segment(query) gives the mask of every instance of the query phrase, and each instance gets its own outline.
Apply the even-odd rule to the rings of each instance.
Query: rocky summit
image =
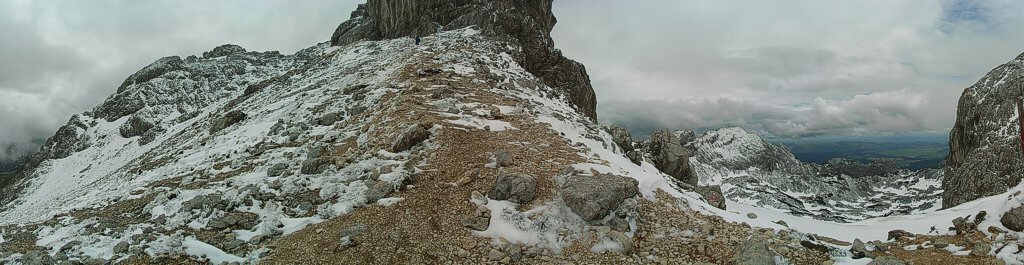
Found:
[[[840,158],[824,164],[801,163],[788,149],[740,128],[724,128],[702,132],[659,130],[646,139],[635,139],[626,128],[597,124],[595,95],[583,65],[561,56],[549,35],[556,23],[549,0],[368,0],[339,25],[331,39],[290,54],[254,51],[227,43],[196,55],[163,57],[110,87],[117,91],[93,109],[71,116],[17,172],[5,173],[0,188],[0,264],[1005,264],[1023,261],[1020,230],[1024,229],[1024,189],[1011,182],[1020,163],[1007,158],[1005,120],[1016,117],[1004,107],[1005,87],[1018,72],[1019,58],[969,90],[972,99],[960,102],[967,123],[953,132],[955,150],[945,170],[904,170],[883,159],[866,164]]]

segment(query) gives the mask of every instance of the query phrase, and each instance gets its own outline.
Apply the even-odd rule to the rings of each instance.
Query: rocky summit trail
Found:
[[[597,124],[595,96],[585,68],[557,51],[549,34],[556,23],[549,0],[509,1],[369,0],[338,27],[331,40],[288,55],[250,51],[235,45],[223,45],[197,56],[163,58],[129,76],[108,99],[94,109],[72,116],[0,193],[0,264],[1021,264],[1024,260],[1024,187],[1003,177],[1020,169],[1020,160],[1002,155],[1016,152],[1016,114],[1006,110],[1002,95],[1019,80],[1021,57],[999,68],[965,92],[951,146],[955,150],[945,170],[903,170],[882,161],[866,164],[840,159],[822,165],[799,162],[789,150],[737,127],[701,132],[659,130],[647,139],[635,141],[627,129]],[[976,174],[981,166],[993,169]]]

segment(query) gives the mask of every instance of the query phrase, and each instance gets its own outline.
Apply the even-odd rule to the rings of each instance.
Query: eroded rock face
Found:
[[[332,36],[331,45],[340,46],[363,40],[377,40],[428,35],[440,31],[476,26],[486,35],[519,44],[523,49],[515,54],[511,54],[516,61],[531,73],[541,78],[548,85],[559,89],[565,93],[570,102],[576,106],[580,112],[596,120],[596,97],[584,66],[563,56],[554,46],[550,33],[557,21],[551,10],[553,0],[492,1],[488,0],[369,0],[352,12],[350,20],[341,23]]]
[[[587,221],[592,221],[599,220],[605,216],[611,211],[619,207],[625,199],[633,197],[639,194],[638,183],[636,179],[604,174],[590,176],[582,175],[570,176],[562,186],[561,191],[561,197],[572,212],[578,215]]]
[[[35,155],[29,160],[28,168],[34,168],[47,159],[59,159],[67,157],[76,152],[83,150],[88,147],[88,141],[81,139],[81,132],[89,128],[80,115],[73,115],[67,124],[59,128],[54,136],[50,137],[47,141]]]
[[[652,161],[659,170],[685,183],[696,186],[698,182],[698,178],[689,165],[689,154],[679,143],[678,137],[666,130],[660,130],[654,132],[646,143],[646,147]]]
[[[612,126],[607,129],[608,133],[612,135],[612,139],[623,151],[623,153],[628,153],[634,151],[633,141],[632,137],[630,133],[627,129],[616,126]]]
[[[1022,155],[1017,114],[1016,99],[1024,95],[1024,53],[1015,59],[994,69],[975,84],[965,89],[958,104],[956,122],[950,133],[950,154],[946,161],[943,184],[943,208],[949,208],[974,199],[1001,193],[1018,184],[1024,176],[1024,159]]]

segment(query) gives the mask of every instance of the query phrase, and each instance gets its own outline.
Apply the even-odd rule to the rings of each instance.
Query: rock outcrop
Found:
[[[689,155],[686,149],[681,146],[677,137],[673,134],[666,130],[660,130],[654,132],[645,144],[647,151],[650,155],[653,163],[658,169],[682,182],[695,186],[698,184],[698,177],[690,167],[689,162]]]
[[[636,179],[603,174],[590,176],[584,175],[579,175],[569,176],[561,188],[562,193],[561,197],[574,214],[575,213],[587,221],[594,221],[599,220],[618,207],[624,200],[635,196],[639,194],[638,186],[639,184]]]
[[[518,54],[511,54],[517,62],[548,85],[564,92],[569,101],[588,117],[596,120],[596,97],[584,66],[563,56],[560,50],[555,49],[550,33],[557,21],[552,12],[552,0],[503,0],[499,1],[479,0],[369,0],[351,13],[350,20],[341,23],[332,36],[331,45],[340,46],[363,40],[379,40],[428,35],[441,31],[476,26],[487,36],[511,42],[523,48]]]
[[[533,200],[536,195],[536,178],[530,175],[524,174],[515,174],[505,173],[497,177],[493,187],[488,193],[489,198],[497,200],[508,200],[517,203],[527,203]]]
[[[1024,176],[1024,159],[1022,155],[1019,132],[1019,122],[1016,104],[1016,100],[1024,95],[1024,53],[1015,59],[994,69],[976,83],[964,90],[958,104],[956,121],[950,133],[950,154],[946,160],[945,175],[942,185],[944,190],[942,208],[948,208],[982,197],[998,194],[1018,184]]]

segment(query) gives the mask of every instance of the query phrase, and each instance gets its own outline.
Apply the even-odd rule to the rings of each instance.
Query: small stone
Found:
[[[477,241],[472,238],[463,238],[461,244],[462,242],[461,246],[463,249],[470,250],[476,247],[477,245]]]
[[[490,221],[489,218],[485,218],[474,216],[464,215],[460,215],[459,219],[461,224],[466,227],[478,231],[485,231],[489,226]]]
[[[119,253],[117,254],[123,253],[127,253],[130,246],[128,242],[122,241],[115,245],[113,249],[114,253]]]
[[[499,150],[494,152],[494,156],[495,162],[498,166],[503,167],[507,167],[512,165],[512,161],[511,156],[506,150]]]
[[[364,224],[356,224],[339,232],[340,240],[340,245],[342,249],[356,245],[359,237],[367,230],[367,226]]]
[[[491,249],[489,253],[488,254],[488,259],[492,261],[497,261],[502,259],[505,258],[505,254],[500,251],[501,250],[495,249]]]
[[[754,213],[748,213],[746,216],[750,219],[756,219],[758,216]]]
[[[478,205],[482,206],[487,204],[488,200],[483,194],[478,191],[474,190],[471,194],[471,202]]]
[[[987,243],[983,242],[978,242],[973,245],[973,246],[970,252],[970,256],[976,256],[980,257],[983,256],[987,256],[990,251],[991,253],[991,245]]]
[[[463,186],[471,182],[472,180],[471,178],[464,176],[457,180],[456,185],[457,186]]]
[[[933,246],[936,248],[945,248],[950,245],[949,244],[949,243],[944,240],[940,239],[936,239],[933,243]]]

